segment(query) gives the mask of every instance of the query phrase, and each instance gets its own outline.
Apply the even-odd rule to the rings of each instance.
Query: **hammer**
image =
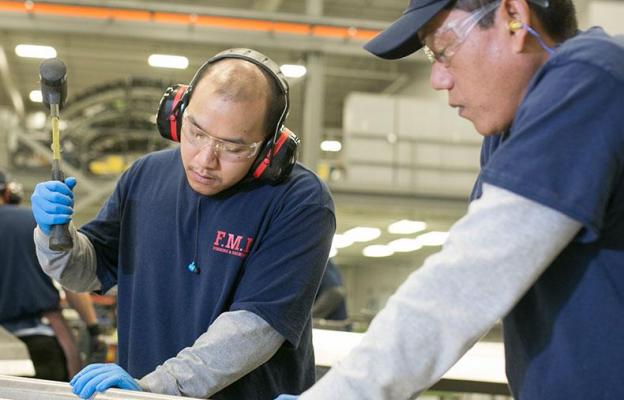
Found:
[[[50,108],[50,116],[52,136],[52,149],[53,153],[52,170],[52,179],[59,181],[64,182],[64,176],[61,166],[60,126],[60,110],[64,103],[67,94],[66,67],[64,63],[57,58],[43,60],[40,66],[40,78],[43,103]],[[64,251],[73,248],[73,242],[69,230],[68,223],[61,225],[53,225],[49,241],[49,249],[57,251]]]

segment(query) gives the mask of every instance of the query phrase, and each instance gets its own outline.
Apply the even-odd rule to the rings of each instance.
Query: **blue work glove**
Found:
[[[70,222],[73,212],[74,198],[72,190],[76,184],[76,179],[73,177],[68,177],[64,183],[59,181],[48,181],[37,184],[31,198],[31,203],[33,214],[38,226],[45,234],[49,236],[52,225],[63,224]]]
[[[283,394],[274,399],[275,400],[296,400],[300,397],[298,396],[286,394]]]
[[[70,382],[72,388],[72,392],[83,399],[88,399],[96,392],[102,392],[111,387],[129,390],[142,391],[141,387],[138,384],[125,370],[118,365],[112,364],[92,364],[87,366],[77,373]]]

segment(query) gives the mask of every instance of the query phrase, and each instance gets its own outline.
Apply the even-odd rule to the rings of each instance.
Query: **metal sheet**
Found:
[[[71,388],[68,383],[27,378],[4,376],[0,376],[0,400],[43,400],[74,399],[78,398],[71,392]],[[156,394],[152,393],[131,391],[116,389],[110,389],[103,393],[98,393],[91,399],[98,400],[102,400],[125,399],[129,400],[138,399],[146,399],[165,400],[180,399],[183,397]],[[191,399],[187,397],[183,399]]]

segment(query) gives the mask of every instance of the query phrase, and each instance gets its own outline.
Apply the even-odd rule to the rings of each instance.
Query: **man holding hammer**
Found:
[[[288,110],[288,85],[276,64],[262,54],[248,49],[232,49],[216,55],[201,67],[189,85],[172,86],[164,95],[157,118],[160,134],[180,143],[180,147],[147,155],[136,162],[121,177],[116,188],[95,219],[77,230],[70,225],[74,246],[70,251],[50,251],[47,238],[52,226],[69,222],[73,211],[75,178],[38,184],[32,197],[33,209],[38,226],[34,234],[39,258],[44,270],[68,288],[105,292],[118,285],[118,308],[119,364],[95,364],[82,370],[71,382],[74,392],[84,398],[111,387],[215,399],[270,399],[283,392],[301,392],[314,383],[310,309],[325,266],[335,228],[334,206],[327,188],[313,173],[295,162],[298,139],[283,126]]]

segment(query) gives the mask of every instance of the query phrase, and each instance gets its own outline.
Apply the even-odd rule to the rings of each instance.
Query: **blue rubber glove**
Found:
[[[48,181],[37,184],[31,198],[31,203],[33,214],[38,226],[45,234],[49,236],[52,225],[68,223],[71,219],[73,212],[74,198],[72,190],[76,184],[76,179],[73,177],[68,177],[64,183],[59,181]]]
[[[286,394],[283,394],[274,399],[275,400],[296,400],[300,397],[298,396]]]
[[[102,392],[111,387],[129,390],[142,391],[141,387],[138,384],[125,370],[118,365],[110,363],[111,364],[91,364],[84,368],[76,374],[70,382],[72,388],[72,392],[83,399],[88,399],[96,392]]]

